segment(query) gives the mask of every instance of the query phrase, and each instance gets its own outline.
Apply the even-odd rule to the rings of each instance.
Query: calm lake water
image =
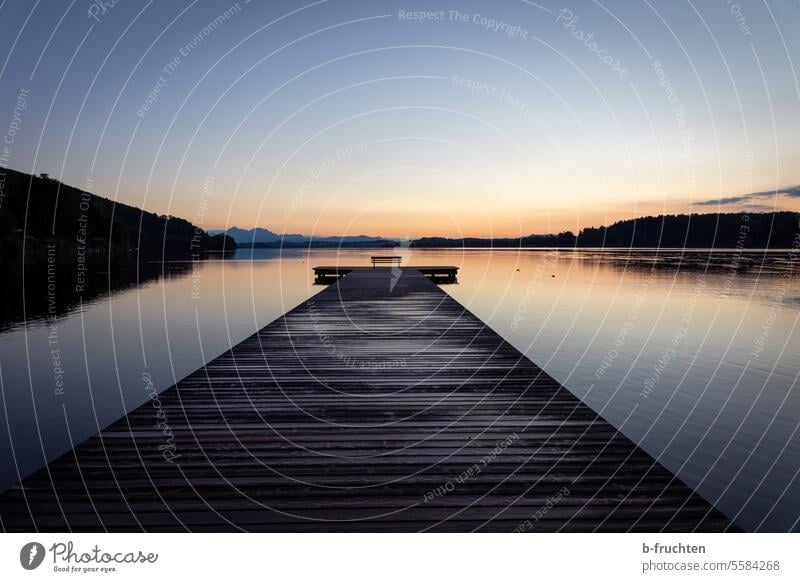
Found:
[[[800,517],[800,392],[796,389],[800,367],[800,277],[789,253],[690,253],[654,251],[403,249],[404,265],[460,265],[459,284],[442,287],[520,350],[747,530],[798,530]],[[163,390],[318,291],[310,269],[317,264],[367,264],[373,251],[255,251],[238,251],[234,258],[189,264],[152,265],[130,273],[94,273],[91,281],[105,292],[83,300],[51,281],[56,303],[48,301],[47,279],[29,277],[25,287],[27,320],[5,300],[0,326],[0,490],[9,486],[147,400],[149,382]]]

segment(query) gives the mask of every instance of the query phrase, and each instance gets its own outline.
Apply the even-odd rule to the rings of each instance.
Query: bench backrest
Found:
[[[402,256],[372,256],[371,259],[372,265],[387,263],[395,263],[398,265],[400,265],[402,261]]]

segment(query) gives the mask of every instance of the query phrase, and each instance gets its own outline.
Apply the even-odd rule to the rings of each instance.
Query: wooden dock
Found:
[[[51,464],[0,495],[0,521],[6,531],[478,531],[721,531],[735,527],[721,514],[428,279],[418,268],[355,270]]]

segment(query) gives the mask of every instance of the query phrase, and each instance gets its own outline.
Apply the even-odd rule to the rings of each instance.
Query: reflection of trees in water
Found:
[[[50,263],[43,261],[24,267],[17,265],[4,265],[3,285],[0,285],[0,330],[21,322],[45,321],[50,317],[61,317],[79,308],[81,304],[92,303],[138,285],[159,280],[163,277],[187,277],[191,271],[191,262],[133,262],[109,266],[106,260],[89,262],[82,276],[73,260],[55,260]]]
[[[619,272],[628,270],[641,271],[658,271],[715,272],[719,273],[734,271],[738,273],[765,276],[781,276],[792,275],[800,263],[797,251],[764,252],[760,251],[703,251],[657,250],[645,251],[634,249],[629,251],[612,250],[601,250],[587,251],[581,250],[571,251],[575,259],[587,264],[601,265]]]

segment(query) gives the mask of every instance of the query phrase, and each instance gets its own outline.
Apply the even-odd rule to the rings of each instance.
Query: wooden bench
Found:
[[[379,264],[390,264],[400,266],[402,260],[402,256],[372,256],[371,259],[372,267],[375,268]]]

